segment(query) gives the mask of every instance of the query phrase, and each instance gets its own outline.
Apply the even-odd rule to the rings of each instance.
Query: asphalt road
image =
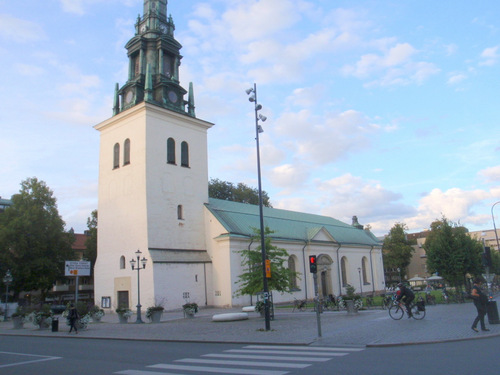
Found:
[[[256,374],[260,375],[311,374],[366,374],[445,375],[450,374],[459,375],[497,374],[500,366],[498,351],[500,346],[500,337],[432,344],[379,347],[325,347],[294,345],[263,345],[162,342],[123,340],[78,339],[73,337],[61,338],[14,336],[3,336],[0,342],[0,374],[5,375],[48,374],[67,375],[83,374],[101,375],[120,374],[124,375],[193,374]]]

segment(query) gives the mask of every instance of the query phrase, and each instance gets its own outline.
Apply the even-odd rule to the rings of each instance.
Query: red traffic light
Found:
[[[311,255],[313,256],[309,256],[309,260],[310,272],[313,273],[317,273],[317,264],[316,262],[317,260],[315,255]]]

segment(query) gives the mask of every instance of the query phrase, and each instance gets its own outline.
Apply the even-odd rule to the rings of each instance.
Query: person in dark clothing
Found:
[[[74,328],[76,335],[78,332],[78,330],[76,326],[76,323],[79,318],[79,315],[77,310],[73,303],[71,303],[70,306],[70,310],[68,316],[70,327],[69,333],[71,333]]]
[[[401,283],[398,284],[399,289],[397,293],[396,301],[403,301],[406,307],[408,318],[412,318],[412,315],[410,307],[412,301],[414,300],[415,296],[412,290]]]
[[[477,310],[477,315],[471,327],[475,332],[479,332],[477,328],[477,324],[480,323],[482,331],[490,331],[486,328],[484,318],[486,314],[487,310],[488,297],[481,288],[482,280],[480,279],[475,279],[473,287],[471,291],[471,296],[473,299],[475,306]]]

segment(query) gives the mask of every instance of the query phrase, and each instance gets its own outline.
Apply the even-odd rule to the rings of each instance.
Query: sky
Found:
[[[445,218],[473,230],[493,229],[492,205],[500,200],[500,110],[498,93],[500,84],[500,1],[371,0],[169,0],[167,13],[175,20],[175,37],[183,46],[180,79],[184,89],[193,81],[197,117],[215,124],[208,132],[208,177],[257,187],[257,175],[254,108],[245,91],[256,83],[260,113],[267,117],[260,139],[262,185],[274,207],[331,216],[350,224],[354,214],[378,236],[386,234],[397,223],[406,224],[409,234],[427,229],[434,220]],[[97,206],[99,134],[93,126],[111,117],[115,83],[122,85],[127,81],[128,60],[125,45],[134,35],[134,23],[143,10],[143,0],[0,0],[0,151],[1,161],[0,196],[7,199],[19,192],[21,182],[31,176],[45,181],[57,199],[59,212],[68,227],[81,234],[87,227],[87,219]],[[500,204],[493,211],[496,222],[500,225]]]

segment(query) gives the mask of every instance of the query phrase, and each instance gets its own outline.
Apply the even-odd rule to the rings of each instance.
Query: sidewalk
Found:
[[[379,308],[361,311],[350,315],[345,311],[337,312],[328,311],[321,314],[321,325],[322,337],[318,337],[318,326],[315,312],[294,312],[290,309],[275,308],[275,319],[270,322],[271,330],[265,332],[265,321],[256,313],[249,313],[249,320],[213,323],[211,319],[214,314],[234,312],[241,312],[241,309],[219,309],[211,308],[201,309],[194,319],[184,319],[182,311],[164,312],[162,322],[158,324],[135,324],[135,315],[130,319],[128,324],[119,324],[117,314],[107,314],[100,323],[90,323],[87,330],[79,332],[78,335],[68,334],[69,328],[64,320],[59,320],[59,331],[41,330],[26,322],[24,329],[14,331],[12,322],[0,322],[0,335],[18,335],[27,336],[95,338],[106,339],[180,341],[242,343],[311,345],[326,346],[379,346],[402,345],[473,339],[496,336],[500,336],[500,324],[489,324],[487,315],[485,320],[490,332],[473,332],[470,327],[476,315],[476,309],[472,303],[427,306],[426,317],[420,321],[404,318],[398,322],[390,318],[387,311]]]

